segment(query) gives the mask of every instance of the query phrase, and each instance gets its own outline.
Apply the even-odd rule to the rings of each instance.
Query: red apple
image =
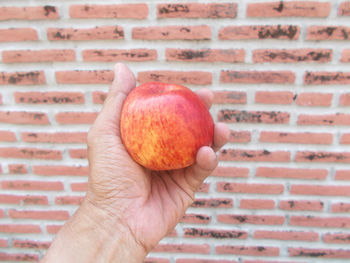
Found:
[[[192,91],[188,88],[180,85],[170,84],[155,82],[150,82],[141,85],[132,90],[127,97],[123,105],[120,124],[122,141],[131,157],[138,163],[147,168],[153,170],[170,170],[183,168],[189,166],[195,162],[196,154],[200,147],[205,146],[211,146],[213,141],[214,123],[209,111],[201,99]]]

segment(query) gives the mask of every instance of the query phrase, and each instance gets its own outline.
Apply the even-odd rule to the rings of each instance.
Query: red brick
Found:
[[[12,261],[10,262],[17,261],[25,261],[36,262],[39,260],[39,256],[38,254],[28,253],[12,253],[0,252],[0,261]]]
[[[304,84],[307,85],[335,85],[333,84],[341,85],[350,84],[350,72],[306,72],[304,76]]]
[[[288,248],[289,255],[292,257],[309,257],[316,258],[314,257],[321,258],[343,258],[350,259],[350,250],[340,249],[327,249],[321,248],[323,249],[313,248]]]
[[[28,72],[0,72],[0,85],[42,85],[46,83],[46,80],[44,71],[30,71]]]
[[[148,14],[148,5],[141,3],[139,4],[120,4],[98,5],[89,4],[81,5],[71,5],[69,9],[69,14],[71,18],[84,18],[88,19],[105,18],[130,19],[143,19],[147,18]]]
[[[275,207],[275,202],[274,200],[262,199],[241,199],[240,202],[239,208],[244,209],[262,210],[265,209],[274,209]]]
[[[166,48],[166,57],[167,61],[175,61],[198,62],[219,62],[236,63],[240,63],[244,62],[245,54],[244,49],[184,49]]]
[[[256,177],[277,178],[299,179],[312,180],[323,180],[327,178],[328,174],[328,170],[326,169],[312,169],[294,168],[272,167],[258,167],[256,173]]]
[[[232,208],[233,206],[233,200],[230,198],[196,198],[192,204],[191,207],[194,208]]]
[[[48,225],[47,224],[46,229],[49,234],[57,234],[60,229],[62,226],[63,225]]]
[[[341,94],[340,99],[340,103],[339,101],[340,106],[350,106],[350,93],[343,93],[345,94]]]
[[[220,214],[222,215],[217,215],[217,218],[218,222],[229,224],[248,224],[267,225],[281,225],[285,222],[285,218],[284,216],[264,215],[238,215]]]
[[[248,131],[235,131],[231,130],[230,133],[229,140],[227,141],[234,143],[247,143],[251,141],[251,133]]]
[[[43,249],[47,250],[51,244],[51,241],[46,241],[28,240],[21,240],[15,239],[14,241],[13,239],[12,245],[13,247],[18,248],[36,249]]]
[[[87,149],[71,149],[70,151],[69,149],[69,154],[71,158],[76,159],[87,159],[88,156]]]
[[[212,176],[221,177],[239,177],[244,178],[248,177],[249,172],[249,168],[236,167],[224,166],[217,166],[215,170],[213,171]]]
[[[9,246],[8,241],[7,239],[0,239],[0,246],[1,248],[5,248]]]
[[[72,49],[44,49],[42,50],[6,50],[2,52],[2,61],[5,63],[17,63],[38,62],[60,62],[75,61],[75,51]]]
[[[235,18],[237,11],[237,4],[233,3],[211,3],[207,4],[201,3],[189,3],[171,4],[166,3],[162,4],[157,4],[157,17],[160,18]]]
[[[281,184],[262,184],[254,183],[256,184],[250,183],[234,183],[222,182],[218,182],[217,185],[217,191],[220,192],[237,193],[258,194],[282,194],[284,190],[284,186]]]
[[[289,63],[310,62],[315,62],[319,63],[330,62],[332,59],[332,49],[322,49],[302,48],[297,49],[258,49],[253,51],[252,59],[254,63],[267,63],[265,62],[274,63]]]
[[[279,248],[277,247],[257,246],[241,246],[235,245],[237,246],[231,245],[220,245],[216,246],[216,253],[219,254],[232,254],[237,255],[258,256],[278,256],[279,254]]]
[[[159,257],[155,258],[149,257],[145,259],[143,263],[170,263],[169,259],[161,258],[157,258]]]
[[[208,25],[182,26],[177,26],[159,26],[137,27],[132,28],[132,39],[153,40],[211,40],[211,29]]]
[[[28,172],[26,164],[10,164],[8,165],[9,173],[12,174],[26,174]]]
[[[184,215],[180,221],[182,223],[199,224],[206,224],[210,223],[211,219],[211,217],[205,214],[200,214],[188,213]]]
[[[220,78],[220,83],[234,83],[257,84],[272,84],[270,83],[279,84],[293,84],[295,81],[295,73],[291,71],[241,71],[227,70],[225,71],[221,71]]]
[[[0,123],[20,124],[24,124],[39,125],[49,124],[49,122],[47,114],[42,112],[38,112],[18,111],[0,111]]]
[[[12,6],[6,7],[0,7],[0,20],[48,20],[57,19],[59,18],[59,14],[57,8],[58,7],[52,6],[47,5],[45,6],[37,6],[33,7],[29,6],[25,7],[16,7]]]
[[[53,143],[86,143],[87,136],[87,132],[50,132],[52,133],[44,132],[23,132],[22,131],[21,136],[22,141],[27,142],[32,142]]]
[[[68,211],[50,211],[30,210],[20,210],[10,209],[8,212],[10,218],[17,219],[31,219],[52,220],[65,220],[69,219],[69,215]]]
[[[338,7],[338,15],[341,16],[350,16],[350,2],[348,1],[344,1],[346,2],[341,2]]]
[[[214,260],[209,259],[205,259],[189,258],[180,258],[176,260],[176,263],[238,263],[238,261],[234,260],[224,260],[220,259],[218,260],[212,259]]]
[[[102,91],[94,91],[93,93],[92,91],[92,95],[93,103],[96,104],[103,104],[105,99],[106,99],[107,95],[107,93]]]
[[[185,228],[184,231],[184,237],[187,238],[205,238],[226,239],[247,239],[248,237],[248,232],[244,231],[236,230],[221,230],[213,229],[193,228]]]
[[[55,165],[33,165],[32,168],[34,174],[41,175],[51,176],[53,175],[82,176],[87,176],[89,171],[88,166],[75,166]]]
[[[346,63],[346,62],[350,62],[350,49],[343,49],[341,56],[341,57],[340,61]]]
[[[318,241],[319,237],[318,233],[314,232],[294,231],[272,231],[262,230],[258,230],[254,232],[254,238],[257,239],[269,239],[285,241]]]
[[[60,84],[111,84],[113,80],[114,76],[114,75],[113,71],[109,70],[76,70],[72,71],[56,71],[56,82]]]
[[[13,132],[9,131],[0,131],[0,141],[5,142],[13,142],[17,141],[16,136],[17,135]]]
[[[283,261],[267,260],[245,260],[241,262],[244,263],[305,263],[307,262],[295,261]]]
[[[246,104],[247,100],[246,92],[234,91],[213,91],[214,96],[213,103],[218,104]]]
[[[20,204],[22,203],[26,205],[48,205],[48,198],[47,196],[39,195],[22,195],[4,194],[0,194],[0,203],[5,204]]]
[[[294,94],[293,92],[285,91],[257,91],[255,94],[255,101],[256,103],[267,104],[290,104],[293,102],[294,98]]]
[[[343,244],[350,244],[350,234],[344,233],[325,233],[323,237],[323,241],[326,243]]]
[[[261,162],[289,162],[290,160],[290,152],[282,151],[277,151],[257,150],[253,150],[233,149],[224,149],[220,151],[219,159],[222,161],[238,161]]]
[[[309,26],[308,25],[307,30],[306,40],[349,40],[348,36],[350,33],[350,27],[342,26]]]
[[[257,39],[261,40],[266,39],[292,40],[298,40],[300,33],[300,27],[295,25],[245,25],[243,26],[228,26],[224,27],[219,30],[219,39],[224,40],[248,40]]]
[[[323,211],[324,205],[324,203],[320,201],[306,200],[281,200],[279,204],[279,208],[283,210],[300,211]]]
[[[289,224],[292,226],[316,227],[321,227],[342,228],[349,228],[350,226],[350,218],[348,217],[326,217],[306,216],[292,216],[291,215]]]
[[[350,125],[350,114],[341,113],[337,113],[335,114],[314,115],[310,114],[300,114],[298,117],[297,124],[300,125],[324,125],[328,126],[341,125]]]
[[[0,29],[0,42],[14,42],[31,41],[35,41],[39,40],[37,31],[35,29],[31,28],[11,28],[7,29]]]
[[[124,39],[124,31],[122,27],[118,26],[98,26],[91,28],[47,28],[47,36],[48,40],[55,41],[76,41],[97,40],[111,40]]]
[[[334,213],[349,213],[350,211],[350,203],[338,202],[340,203],[333,203],[331,206],[331,212]]]
[[[333,140],[333,135],[330,133],[317,133],[305,132],[301,133],[283,132],[275,132],[261,131],[259,141],[262,142],[284,143],[288,143],[311,144],[332,144]]]
[[[102,49],[89,49],[82,51],[83,60],[86,61],[110,62],[111,61],[134,61],[136,62],[157,60],[158,55],[157,54],[157,50],[153,49],[106,49],[108,50]]]
[[[12,233],[27,234],[31,234],[42,233],[41,229],[39,225],[31,224],[15,224],[11,223],[13,224],[0,224],[0,232],[3,233]]]
[[[92,124],[95,120],[98,114],[97,112],[59,112],[61,113],[57,113],[55,117],[56,121],[60,124]]]
[[[58,196],[56,197],[55,198],[55,204],[58,205],[81,205],[84,199],[84,196]]]
[[[169,83],[178,84],[207,85],[212,83],[212,72],[196,71],[144,71],[138,73],[137,78],[137,82],[143,83],[152,81]]]
[[[350,170],[337,170],[335,176],[335,180],[350,180]]]
[[[342,185],[291,185],[290,193],[292,194],[301,195],[311,195],[330,196],[350,196],[350,186]]]
[[[251,111],[239,110],[223,109],[218,112],[217,117],[218,121],[229,123],[256,123],[279,124],[285,124],[289,123],[290,115],[288,112],[272,111]]]
[[[84,183],[71,183],[71,187],[72,191],[77,192],[85,192],[87,189],[87,183],[83,182]]]
[[[333,95],[332,93],[300,93],[299,95],[298,93],[296,100],[296,104],[300,106],[320,106],[327,107],[331,106]]]
[[[304,152],[297,152],[295,159],[296,162],[320,162],[339,163],[350,163],[350,152],[310,152],[306,151]]]
[[[350,133],[345,133],[347,134],[342,134],[340,139],[340,143],[343,144],[350,144]]]
[[[14,95],[16,103],[37,104],[82,104],[85,102],[84,93],[80,92],[15,92]]]
[[[247,16],[250,17],[326,17],[329,15],[331,8],[331,4],[328,2],[323,3],[321,2],[296,1],[280,2],[276,1],[274,2],[252,3],[247,4]]]
[[[35,159],[56,160],[61,160],[62,158],[62,152],[58,150],[54,150],[35,148],[23,147],[19,148],[15,147],[1,147],[0,150],[0,157],[5,158],[16,158]]]
[[[59,191],[64,189],[63,187],[63,183],[61,182],[55,181],[57,182],[51,181],[44,181],[46,182],[40,181],[19,180],[13,180],[9,181],[2,181],[1,184],[2,189],[7,190],[20,190],[29,191],[27,190],[34,191],[38,191],[36,190],[45,191]]]
[[[151,251],[157,253],[157,252],[166,253],[190,253],[209,254],[210,252],[210,246],[207,244],[159,244]]]

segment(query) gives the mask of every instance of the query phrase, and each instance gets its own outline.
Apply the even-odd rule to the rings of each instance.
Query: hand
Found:
[[[80,209],[84,217],[96,222],[96,226],[112,236],[117,233],[123,236],[123,241],[127,246],[135,260],[117,261],[115,262],[142,262],[147,253],[168,233],[172,231],[194,199],[194,194],[199,188],[206,177],[210,175],[217,165],[218,161],[215,153],[228,141],[229,131],[225,124],[216,124],[214,130],[214,138],[213,147],[203,147],[199,149],[195,164],[183,169],[157,172],[148,170],[133,161],[124,147],[121,140],[119,123],[123,102],[129,93],[136,85],[135,78],[129,69],[124,64],[117,64],[115,68],[115,77],[101,111],[88,134],[88,143],[89,175],[87,195]],[[197,93],[210,109],[213,96],[209,90],[202,90]]]

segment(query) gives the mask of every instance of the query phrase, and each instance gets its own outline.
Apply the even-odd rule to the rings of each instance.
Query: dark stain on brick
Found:
[[[122,28],[121,31],[117,25],[113,31],[114,35],[115,33],[117,37],[124,37],[124,32]]]
[[[298,256],[302,256],[317,257],[322,257],[327,255],[327,253],[325,252],[314,252],[300,251],[298,255]]]
[[[266,122],[267,118],[269,122],[278,123],[283,123],[284,121],[284,117],[278,112],[270,111],[272,112],[261,112],[263,111],[252,112],[233,110],[221,110],[219,113],[219,121],[231,121],[239,123],[259,123]]]
[[[207,237],[219,239],[232,238],[238,238],[245,234],[244,232],[238,231],[226,231],[228,232],[207,230],[202,229],[190,228],[191,229],[187,229],[185,233],[187,235],[194,236]]]
[[[211,219],[207,216],[205,216],[197,214],[196,213],[195,218],[202,220],[208,220]]]
[[[344,29],[341,30],[343,37],[343,39],[346,40],[349,38],[348,32]]]
[[[276,11],[281,13],[282,12],[284,8],[284,4],[283,1],[280,1],[279,6],[277,8],[275,7],[272,9],[276,10]]]
[[[192,31],[188,28],[186,27],[181,27],[180,30],[180,32],[184,32],[188,33]]]
[[[51,13],[56,13],[57,11],[56,12],[56,7],[47,5],[45,5],[44,8],[45,12],[45,16],[51,15],[49,14]]]
[[[34,83],[38,83],[39,81],[40,72],[38,72],[32,71],[34,72],[20,73],[16,73],[8,78],[8,82],[11,84],[15,84],[19,83],[24,79],[29,79]]]
[[[294,101],[297,99],[298,95],[299,94],[295,94],[293,98],[293,102]]]
[[[304,158],[310,160],[310,161],[323,159],[328,158],[335,158],[337,160],[343,160],[347,158],[344,155],[335,153],[310,153],[306,155],[305,154]]]
[[[185,50],[180,53],[176,55],[181,59],[185,60],[189,60],[199,58],[203,58],[207,57],[210,53],[211,52],[209,50],[201,51],[199,51]]]
[[[266,250],[266,248],[261,246],[258,246],[257,249],[260,253],[261,252],[265,250]]]
[[[258,37],[261,39],[271,38],[276,39],[283,37],[288,37],[289,39],[293,39],[297,33],[298,32],[298,28],[297,26],[289,25],[287,29],[283,29],[280,24],[279,26],[278,24],[277,28],[273,26],[266,26],[261,28],[258,32]]]
[[[295,202],[293,201],[288,201],[288,204],[290,208],[296,207],[295,206]]]
[[[35,113],[31,116],[33,116],[33,119],[38,120],[40,120],[45,117],[45,114],[41,113]]]
[[[67,39],[69,40],[72,36],[72,34],[63,34],[62,32],[58,31],[52,36],[56,39],[60,39],[64,40]]]
[[[247,219],[247,217],[245,216],[233,216],[233,218],[237,220],[241,223],[244,223]]]
[[[169,4],[165,7],[163,7],[159,9],[159,13],[162,14],[177,13],[179,12],[184,13],[188,13],[190,11],[187,5],[179,4]]]
[[[229,191],[232,190],[231,184],[229,183],[225,183],[223,187],[223,188],[225,191]]]
[[[31,133],[27,134],[28,137],[32,137],[36,138],[39,136],[35,133]]]
[[[90,6],[89,5],[85,5],[84,7],[84,11],[88,12],[90,10]]]

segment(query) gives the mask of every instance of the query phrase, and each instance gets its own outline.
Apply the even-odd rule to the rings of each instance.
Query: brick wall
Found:
[[[211,111],[215,120],[227,123],[231,130],[230,142],[220,153],[220,166],[204,184],[191,208],[174,231],[155,248],[147,262],[163,263],[234,263],[348,262],[350,258],[350,88],[350,2],[344,0],[326,1],[187,1],[134,1],[2,0],[0,6],[0,224],[0,261],[37,261],[45,252],[58,229],[72,215],[84,196],[88,171],[85,146],[86,134],[102,105],[107,89],[113,78],[113,64],[118,61],[125,62],[135,74],[139,83],[152,80],[184,84],[195,90],[201,87],[211,88],[215,95],[215,103]]]

